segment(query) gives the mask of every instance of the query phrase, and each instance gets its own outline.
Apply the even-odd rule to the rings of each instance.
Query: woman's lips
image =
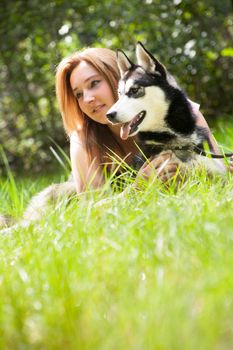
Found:
[[[105,106],[105,104],[101,105],[100,105],[93,109],[93,113],[96,113],[102,110]]]

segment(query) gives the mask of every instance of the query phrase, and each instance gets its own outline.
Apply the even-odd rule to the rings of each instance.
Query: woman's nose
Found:
[[[84,102],[89,104],[89,103],[93,102],[95,98],[92,93],[91,93],[87,91],[85,92],[84,90]]]

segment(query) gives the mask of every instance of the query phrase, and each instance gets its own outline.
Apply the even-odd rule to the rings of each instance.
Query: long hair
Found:
[[[87,151],[90,163],[96,157],[100,163],[106,163],[106,157],[109,149],[123,157],[125,156],[123,149],[107,125],[103,125],[94,121],[82,112],[80,108],[77,100],[73,93],[70,82],[70,77],[74,68],[78,66],[81,61],[85,61],[96,69],[104,78],[108,83],[111,89],[115,102],[117,99],[117,87],[120,76],[116,61],[116,55],[112,50],[105,48],[88,48],[80,52],[77,52],[62,60],[58,66],[56,72],[56,93],[59,106],[62,117],[65,130],[69,137],[74,130],[78,133],[83,144]]]

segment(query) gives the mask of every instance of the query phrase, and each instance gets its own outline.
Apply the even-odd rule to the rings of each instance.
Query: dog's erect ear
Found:
[[[117,61],[118,67],[120,71],[121,77],[121,79],[126,71],[127,71],[134,65],[122,50],[117,50]]]
[[[166,77],[166,69],[150,52],[146,50],[142,43],[140,42],[138,42],[136,48],[136,52],[137,64],[141,66],[144,70],[150,73],[159,73],[161,76]]]

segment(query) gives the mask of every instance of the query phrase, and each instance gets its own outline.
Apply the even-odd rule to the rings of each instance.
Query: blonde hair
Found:
[[[96,122],[91,119],[82,112],[80,108],[77,100],[73,93],[70,82],[70,77],[73,69],[79,65],[81,61],[85,61],[94,67],[104,78],[108,83],[111,89],[115,102],[117,99],[117,87],[120,74],[117,65],[115,52],[106,48],[88,48],[82,51],[73,53],[72,55],[63,59],[58,66],[56,72],[56,93],[59,107],[62,117],[65,130],[69,136],[73,131],[77,131],[80,136],[83,143],[87,150],[91,162],[96,155],[101,160],[103,160],[103,155],[106,151],[106,146],[114,151],[119,151],[116,153],[123,153],[122,147],[119,144],[110,130],[107,125],[103,125]],[[104,139],[105,145],[102,144]]]

